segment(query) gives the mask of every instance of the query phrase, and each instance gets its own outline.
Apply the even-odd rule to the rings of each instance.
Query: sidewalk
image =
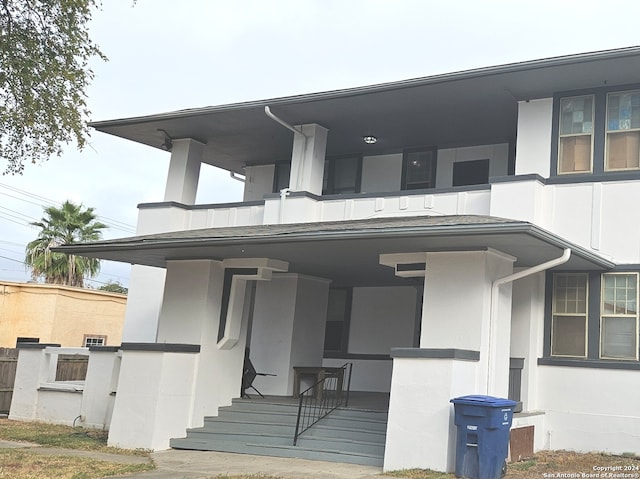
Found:
[[[225,475],[259,474],[291,479],[381,479],[382,468],[348,464],[298,459],[203,451],[173,450],[168,450],[150,454],[157,467],[156,470],[129,476],[121,476],[117,479],[128,477],[143,479],[202,479]]]
[[[289,479],[381,479],[382,469],[378,467],[298,459],[203,451],[169,450],[152,453],[151,457],[156,466],[156,470],[125,476],[115,476],[111,479],[207,479],[222,475],[259,474]],[[103,453],[88,451],[44,447],[37,444],[6,441],[0,441],[0,449],[11,448],[26,448],[38,454],[53,455],[81,456],[115,463],[126,464],[145,463],[150,460],[145,457]]]

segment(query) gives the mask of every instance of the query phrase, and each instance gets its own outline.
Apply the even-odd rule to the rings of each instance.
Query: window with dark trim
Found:
[[[347,353],[348,345],[348,337],[350,320],[352,296],[352,292],[351,288],[331,288],[329,291],[325,334],[324,349],[325,353]]]
[[[623,87],[605,87],[586,90],[558,93],[554,95],[552,131],[553,129],[551,167],[552,175],[563,176],[570,174],[605,175],[616,173],[615,179],[625,179],[625,171],[630,178],[636,178],[640,170],[640,84]]]
[[[401,186],[402,190],[435,188],[437,149],[433,148],[426,149],[422,149],[406,150],[403,155],[402,182]]]
[[[459,161],[453,164],[453,177],[452,186],[467,186],[481,184],[487,184],[489,176],[489,159],[481,159],[477,160]]]
[[[276,193],[280,192],[282,189],[289,188],[290,184],[290,179],[291,163],[286,161],[282,161],[275,164],[274,176],[273,187],[273,192]]]
[[[637,308],[638,292],[638,273],[609,273],[602,276],[600,339],[600,354],[601,358],[634,360],[638,360],[638,312]]]
[[[16,343],[16,347],[18,344],[25,343],[39,343],[39,338],[33,337],[17,337]]]
[[[588,278],[586,274],[560,273],[553,276],[553,289],[551,331],[551,356],[578,357],[587,357],[587,316]]]
[[[638,363],[640,358],[640,316],[638,312],[638,299],[640,295],[640,273],[636,271],[618,271],[605,273],[594,272],[588,273],[547,273],[547,299],[545,319],[545,336],[544,357],[549,358],[595,361],[609,364],[618,362],[620,367]]]
[[[362,157],[358,156],[350,156],[348,157],[330,158],[326,159],[324,165],[323,188],[323,195],[333,194],[360,193],[362,162]]]
[[[107,335],[101,335],[85,334],[83,340],[83,346],[85,347],[98,346],[102,346],[106,345],[107,339]]]

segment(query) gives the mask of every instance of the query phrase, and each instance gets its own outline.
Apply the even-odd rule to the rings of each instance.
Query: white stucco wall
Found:
[[[323,366],[330,367],[340,367],[347,363],[352,363],[351,391],[357,391],[382,392],[390,392],[392,371],[393,365],[391,359],[352,359],[324,358],[322,364]]]
[[[565,449],[585,452],[594,451],[621,454],[625,452],[640,453],[640,418],[638,414],[638,405],[640,401],[640,388],[632,386],[637,384],[638,371],[550,366],[539,366],[539,407],[545,411],[545,446],[550,449]]]
[[[448,359],[418,358],[394,358],[393,373],[384,463],[384,471],[417,468],[422,468],[450,472],[455,469],[455,427],[453,419],[453,408],[449,401],[456,397],[476,392],[477,362]]]
[[[244,192],[243,201],[261,200],[265,194],[272,193],[275,169],[275,165],[259,165],[255,166],[246,166],[246,178]]]
[[[363,156],[362,167],[361,192],[390,192],[399,191],[401,187],[402,163],[403,153],[371,156]]]
[[[413,343],[415,324],[416,290],[413,286],[407,287],[379,287],[353,288],[352,304],[349,337],[348,352],[356,354],[389,354],[391,347],[412,347]]]
[[[550,172],[552,121],[552,114],[553,100],[549,98],[518,102],[518,131],[516,145],[515,175],[537,174],[545,178],[549,178]]]
[[[543,346],[544,314],[544,304],[545,272],[520,279],[513,283],[512,294],[512,309],[510,351],[510,357],[524,359],[524,365],[521,375],[521,400],[523,404],[523,411],[539,410],[538,399],[538,375],[537,358],[542,356]]]

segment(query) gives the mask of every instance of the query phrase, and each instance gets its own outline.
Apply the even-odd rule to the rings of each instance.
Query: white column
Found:
[[[165,269],[139,265],[132,265],[129,284],[129,291],[123,331],[122,342],[152,342],[156,340],[156,334],[165,280]],[[191,205],[195,203],[203,150],[205,145],[193,139],[175,139],[173,143],[164,200]],[[161,217],[142,213],[138,215],[137,235],[152,234],[186,229],[183,215],[167,216],[166,214]]]
[[[172,201],[192,205],[195,201],[202,158],[202,155],[205,145],[194,139],[175,139],[173,144],[165,192],[165,201]]]
[[[284,395],[291,395],[293,391],[293,366],[321,366],[324,346],[324,332],[329,286],[329,280],[296,274],[278,274],[269,282],[259,282],[257,286],[252,326],[251,349],[251,358],[254,365],[259,372],[276,374],[276,377],[258,377],[254,383],[263,394]]]
[[[322,195],[322,188],[324,172],[324,165],[328,130],[320,125],[314,124],[296,126],[301,130],[304,135],[295,134],[293,146],[290,179],[290,188],[295,191],[306,191],[318,195]]]
[[[494,312],[491,306],[491,288],[493,281],[512,273],[514,258],[492,250],[487,251],[447,252],[427,253],[423,309],[420,348],[454,348],[480,352],[480,358],[477,394],[489,394],[506,397],[508,393],[508,373],[509,363],[511,284],[500,287],[498,306]],[[496,381],[490,392],[489,387],[490,375],[488,369],[490,364],[495,364],[497,369],[491,373]],[[490,350],[491,339],[496,345],[496,349]]]

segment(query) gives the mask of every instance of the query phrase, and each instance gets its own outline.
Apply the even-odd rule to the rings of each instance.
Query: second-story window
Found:
[[[360,191],[361,163],[361,157],[357,156],[353,157],[346,157],[326,159],[324,165],[323,194],[339,194],[356,193]]]
[[[558,156],[558,174],[583,173],[592,171],[594,108],[594,96],[583,96],[560,99],[559,151]]]
[[[275,163],[274,181],[273,192],[277,193],[281,191],[282,189],[289,188],[290,184],[290,179],[291,163],[283,161]]]
[[[621,93],[613,93],[607,96],[606,148],[605,171],[621,170],[636,170],[640,168],[640,90]]]
[[[437,155],[437,149],[423,149],[421,150],[415,150],[405,151],[403,158],[402,190],[435,188],[436,159]]]

